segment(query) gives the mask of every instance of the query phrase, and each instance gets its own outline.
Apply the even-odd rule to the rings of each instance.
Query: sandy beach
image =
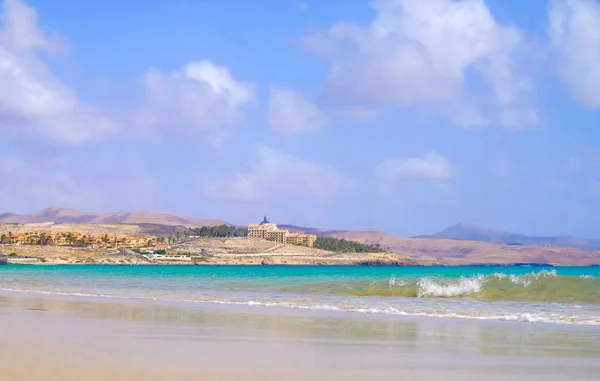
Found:
[[[44,380],[48,381],[89,380],[236,380],[368,380],[387,379],[454,380],[594,380],[600,370],[600,330],[596,327],[577,327],[547,324],[529,324],[451,319],[392,317],[360,314],[238,306],[81,298],[3,292],[0,297],[0,367],[5,381]]]

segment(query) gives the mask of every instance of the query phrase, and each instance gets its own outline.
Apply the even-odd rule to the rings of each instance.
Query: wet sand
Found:
[[[454,319],[416,318],[243,306],[174,303],[48,296],[4,292],[0,296],[0,377],[3,381],[40,380],[50,381],[151,380],[362,380],[507,380],[595,380],[600,372],[600,328],[545,324],[497,322]]]

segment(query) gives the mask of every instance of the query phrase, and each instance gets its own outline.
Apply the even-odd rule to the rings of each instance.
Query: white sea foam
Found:
[[[510,275],[509,278],[510,282],[514,284],[520,285],[524,287],[529,287],[531,284],[532,280],[524,276]]]
[[[399,280],[392,275],[390,279],[389,280],[389,287],[390,289],[394,287],[402,287],[407,285],[408,283],[408,282],[401,280]]]
[[[557,276],[557,272],[554,269],[550,271],[544,270],[537,273],[533,272],[526,274],[522,275],[518,275],[510,274],[512,275],[507,275],[503,273],[495,273],[492,275],[501,280],[508,278],[511,283],[525,287],[529,287],[533,281],[537,281],[541,278],[549,277],[553,277]]]
[[[438,296],[439,297],[449,297],[463,295],[481,291],[484,281],[484,276],[478,276],[476,277],[466,278],[462,277],[458,280],[442,281],[435,281],[429,278],[421,278],[417,284],[418,288],[418,297]]]
[[[328,301],[318,300],[250,300],[242,298],[230,299],[225,298],[221,299],[196,299],[138,296],[127,296],[61,291],[26,290],[4,288],[0,288],[1,291],[54,295],[76,297],[131,300],[143,300],[159,302],[236,305],[254,307],[263,307],[286,308],[304,310],[316,310],[336,312],[345,312],[439,318],[447,318],[508,321],[531,323],[544,323],[586,325],[600,326],[600,317],[595,314],[586,316],[580,315],[565,316],[556,313],[542,312],[501,312],[497,309],[487,310],[487,308],[470,311],[452,303],[441,309],[437,303],[428,307],[411,305],[402,307],[381,305],[371,306],[359,303],[335,300]],[[437,296],[456,295],[461,295],[479,291],[481,287],[482,277],[464,278],[452,284],[441,284],[428,279],[423,279],[418,283],[423,284],[423,290],[433,293]]]

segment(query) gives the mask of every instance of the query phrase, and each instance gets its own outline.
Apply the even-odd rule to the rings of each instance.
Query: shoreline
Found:
[[[577,327],[599,331],[600,321],[596,320],[580,320],[576,322],[562,319],[555,320],[542,317],[528,309],[529,301],[515,301],[516,305],[521,305],[516,310],[507,311],[503,308],[501,313],[494,313],[485,315],[464,313],[448,311],[407,310],[391,308],[393,304],[389,305],[391,309],[377,309],[361,307],[353,307],[345,308],[323,302],[316,304],[306,301],[299,303],[285,300],[279,301],[262,300],[261,297],[244,297],[236,299],[216,295],[208,299],[191,299],[184,297],[106,294],[81,291],[54,291],[23,289],[0,288],[0,298],[11,298],[32,300],[39,299],[54,301],[95,303],[120,305],[137,304],[156,307],[169,306],[176,308],[189,309],[231,310],[243,313],[284,313],[292,315],[303,314],[311,314],[326,315],[332,317],[354,317],[368,320],[373,319],[425,319],[442,322],[447,321],[463,321],[467,324],[487,323],[502,324],[515,324],[521,326],[548,326]],[[409,302],[412,298],[402,298]],[[587,303],[581,302],[577,304],[587,305]]]
[[[600,331],[595,327],[429,318],[425,317],[373,315],[273,308],[251,308],[239,306],[188,305],[115,300],[106,301],[39,297],[6,297],[0,293],[0,324],[11,328],[0,332],[0,365],[7,380],[88,381],[141,379],[152,380],[211,380],[242,379],[250,381],[267,380],[334,380],[355,381],[373,379],[396,379],[400,375],[408,379],[463,381],[480,380],[483,374],[489,381],[535,379],[542,376],[548,381],[591,380],[600,372]]]
[[[0,265],[13,267],[16,266],[122,266],[188,266],[211,267],[225,266],[240,267],[312,267],[425,267],[429,268],[442,267],[471,268],[469,267],[488,267],[492,268],[499,267],[532,268],[577,267],[600,267],[600,264],[583,265],[575,264],[560,264],[558,265],[549,263],[545,264],[535,263],[488,263],[466,264],[443,264],[439,263],[431,264],[423,264],[419,263],[413,264],[379,263],[375,264],[371,263],[366,264],[361,262],[353,263],[281,263],[257,263],[253,262],[243,263],[216,262],[206,263],[192,263],[177,261],[170,262],[166,261],[154,262],[124,263],[91,263],[69,262],[65,263],[59,262],[11,263],[1,264]]]
[[[314,316],[338,319],[345,318],[367,322],[369,321],[386,322],[393,321],[407,323],[423,321],[433,324],[441,324],[446,323],[462,325],[508,327],[525,329],[532,326],[550,330],[557,329],[565,329],[577,331],[600,333],[598,324],[576,324],[560,322],[528,321],[494,319],[466,316],[443,316],[423,314],[394,314],[345,310],[298,307],[288,307],[280,305],[267,305],[250,301],[246,302],[201,301],[135,297],[116,296],[79,293],[67,293],[26,290],[14,290],[0,289],[0,306],[3,300],[11,299],[29,302],[43,301],[65,303],[76,303],[149,308],[172,308],[187,311],[206,311],[224,313],[236,313],[250,315],[282,315],[294,317],[307,317]]]
[[[165,251],[170,258],[144,257],[129,250],[121,250],[101,248],[55,245],[34,245],[0,244],[0,253],[7,255],[13,254],[25,260],[29,258],[38,258],[46,264],[136,264],[146,264],[150,261],[162,264],[211,265],[315,265],[330,266],[340,265],[373,266],[532,266],[540,267],[557,266],[600,266],[600,251],[583,250],[572,248],[532,246],[514,246],[495,244],[485,244],[471,241],[433,240],[406,238],[401,245],[390,251],[383,253],[334,252],[316,248],[279,243],[272,241],[249,237],[238,238],[191,238],[174,243]]]

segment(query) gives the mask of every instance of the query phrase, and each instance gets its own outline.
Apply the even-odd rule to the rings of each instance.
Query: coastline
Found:
[[[600,264],[593,264],[585,266],[575,264],[571,265],[556,265],[549,263],[484,263],[454,264],[434,263],[422,264],[415,261],[397,261],[393,260],[385,261],[363,261],[359,260],[339,261],[309,261],[305,262],[301,261],[295,261],[292,263],[258,263],[254,261],[245,262],[241,261],[229,262],[231,261],[197,262],[167,261],[158,261],[151,261],[140,262],[130,261],[124,261],[92,263],[52,261],[27,263],[4,263],[0,265],[13,266],[61,266],[65,265],[84,266],[197,266],[215,267],[220,266],[236,266],[240,267],[251,266],[260,267],[264,266],[279,267],[427,267],[433,268],[438,267],[453,267],[462,268],[479,267],[500,268],[504,267],[527,268],[580,267],[600,267]]]
[[[460,268],[481,267],[499,268],[503,267],[530,268],[577,267],[600,267],[600,264],[581,265],[577,264],[563,264],[557,265],[550,263],[478,263],[456,264],[434,263],[420,263],[415,260],[397,260],[393,259],[389,260],[326,260],[319,259],[307,261],[299,260],[290,261],[288,257],[284,260],[278,261],[264,261],[259,262],[256,260],[245,261],[242,259],[234,261],[217,261],[190,262],[158,260],[154,261],[137,261],[129,259],[118,259],[113,261],[89,263],[78,261],[50,261],[26,263],[1,263],[0,265],[13,266],[60,266],[64,265],[87,266],[205,266],[209,267],[222,266],[237,266],[241,267],[245,266],[300,267],[416,267],[456,267]],[[272,259],[272,257],[266,257],[265,258]]]
[[[507,266],[524,267],[583,266],[600,266],[599,260],[595,256],[585,261],[569,261],[568,258],[557,257],[555,261],[542,262],[536,261],[529,262],[520,260],[513,262],[499,256],[487,261],[458,260],[453,257],[436,257],[434,261],[431,257],[414,257],[406,253],[334,253],[315,250],[297,250],[286,248],[288,252],[263,252],[247,253],[225,252],[207,255],[192,257],[187,260],[166,260],[162,259],[150,260],[140,255],[131,254],[121,254],[117,252],[107,250],[54,246],[36,246],[0,245],[0,252],[6,255],[0,259],[10,262],[0,264],[12,266],[18,263],[11,263],[7,253],[15,253],[19,259],[29,259],[33,261],[22,261],[17,264],[38,266],[57,265],[180,265],[192,266],[196,265],[217,266],[221,265],[258,266],[413,266],[425,266],[429,267],[444,266],[457,266],[472,267],[476,266],[497,267]]]
[[[407,256],[394,253],[334,253],[314,249],[290,247],[275,247],[279,251],[241,253],[230,250],[225,250],[212,254],[192,257],[188,260],[150,260],[138,254],[125,252],[125,254],[109,250],[55,246],[1,245],[0,249],[4,254],[14,253],[15,257],[24,259],[28,258],[37,259],[37,262],[22,262],[23,265],[55,265],[62,264],[85,265],[93,264],[98,265],[205,265],[346,265],[394,265],[399,266],[418,265],[417,261]]]
[[[248,241],[241,239],[207,239],[199,241],[193,245],[176,245],[169,252],[177,256],[185,256],[185,260],[149,259],[133,252],[91,248],[83,248],[64,246],[6,245],[0,245],[0,253],[5,255],[5,260],[10,253],[24,259],[29,258],[36,261],[33,265],[74,264],[94,264],[121,265],[130,264],[147,265],[151,264],[190,265],[280,265],[303,266],[316,265],[329,266],[533,266],[537,267],[560,266],[600,266],[600,253],[588,252],[584,255],[572,256],[560,251],[548,256],[530,255],[527,248],[520,248],[523,252],[517,256],[511,252],[505,252],[503,247],[479,255],[465,256],[460,246],[449,246],[439,251],[434,247],[430,249],[422,249],[418,247],[397,252],[375,253],[337,253],[311,248],[275,244],[268,241]],[[541,248],[532,247],[532,254]],[[460,241],[454,245],[463,245]]]

